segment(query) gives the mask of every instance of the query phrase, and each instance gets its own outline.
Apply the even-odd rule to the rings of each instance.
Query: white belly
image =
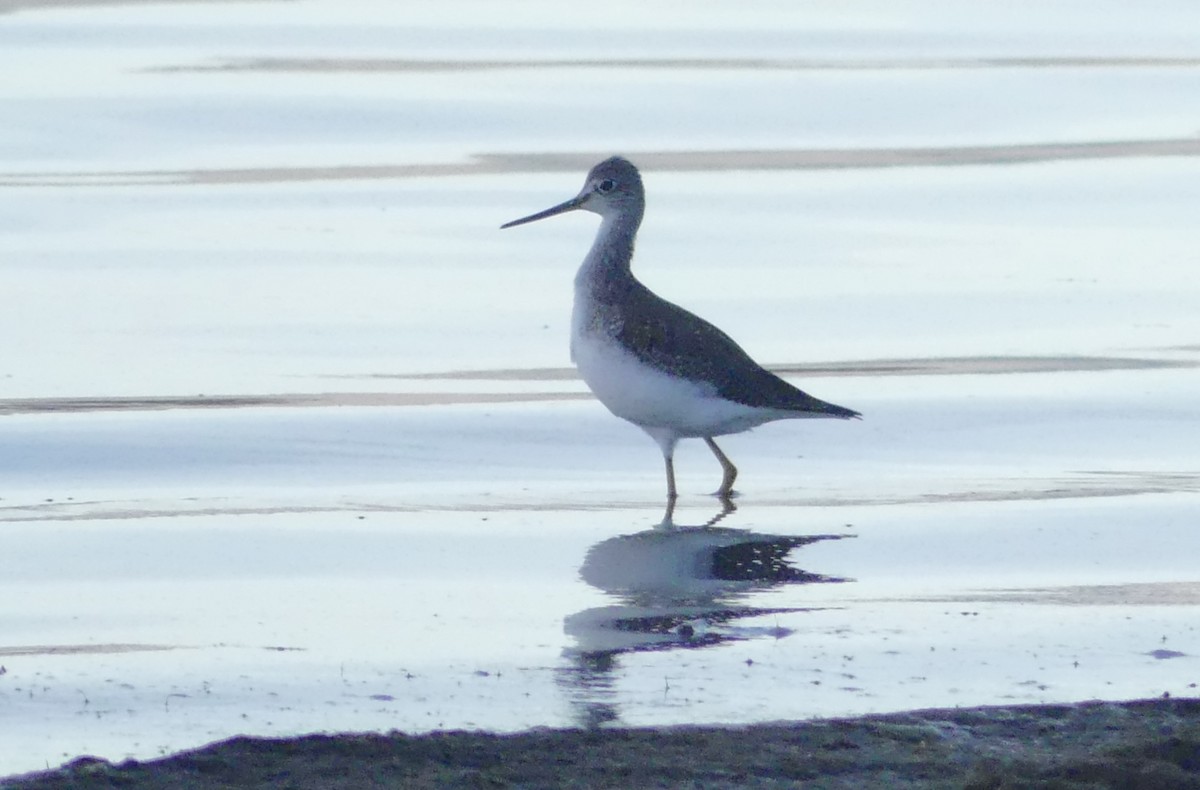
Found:
[[[719,398],[712,386],[675,377],[649,366],[621,347],[609,336],[595,332],[573,332],[572,355],[582,377],[594,394],[613,414],[652,432],[666,432],[678,437],[705,437],[740,432],[772,420],[788,416],[787,412],[749,407]]]

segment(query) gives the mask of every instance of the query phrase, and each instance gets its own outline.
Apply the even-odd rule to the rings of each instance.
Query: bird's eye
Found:
[[[604,179],[597,184],[596,189],[602,193],[610,193],[615,187],[615,182],[611,179]]]

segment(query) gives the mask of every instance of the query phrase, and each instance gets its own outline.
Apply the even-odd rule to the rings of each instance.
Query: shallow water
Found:
[[[1082,12],[1069,2],[1000,18],[934,3],[774,6],[751,19],[720,3],[681,16],[644,4],[561,13],[555,5],[436,4],[403,16],[389,4],[303,2],[28,6],[1,3],[0,239],[0,338],[0,774],[49,767],[80,754],[148,757],[240,733],[759,721],[941,706],[1196,694],[1198,643],[1200,300],[1194,227],[1200,51],[1177,31],[1196,28],[1189,3],[1134,17],[1118,3]],[[582,215],[499,233],[498,224],[572,196],[593,160],[616,151],[643,164],[650,201],[637,266],[646,283],[727,329],[753,354],[818,396],[863,411],[862,423],[779,423],[721,442],[740,469],[738,510],[726,514],[712,496],[719,470],[701,443],[685,443],[676,457],[682,500],[665,526],[661,458],[644,434],[611,418],[566,367],[571,279],[596,224]]]

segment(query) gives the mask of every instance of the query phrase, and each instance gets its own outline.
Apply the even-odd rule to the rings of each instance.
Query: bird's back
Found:
[[[674,376],[711,385],[718,397],[754,408],[776,409],[797,412],[796,416],[858,417],[857,412],[814,398],[759,365],[728,335],[704,319],[656,295],[633,277],[627,277],[615,291],[601,296],[606,311],[611,311],[609,326],[613,327],[616,340],[641,361]]]

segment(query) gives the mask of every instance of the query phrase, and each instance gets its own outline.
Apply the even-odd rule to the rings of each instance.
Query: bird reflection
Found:
[[[702,648],[752,638],[785,638],[792,630],[776,625],[767,626],[744,624],[747,619],[765,615],[811,611],[805,608],[771,608],[753,605],[754,594],[780,585],[840,582],[847,580],[797,569],[787,560],[795,549],[818,541],[842,539],[848,535],[770,535],[715,525],[737,511],[731,500],[724,500],[720,511],[702,525],[675,525],[673,502],[668,505],[663,521],[650,529],[601,541],[589,550],[579,572],[584,581],[616,598],[614,604],[585,610],[565,618],[564,629],[575,643],[564,652],[570,662],[560,675],[576,707],[581,726],[596,726],[618,718],[612,678],[622,653]]]

